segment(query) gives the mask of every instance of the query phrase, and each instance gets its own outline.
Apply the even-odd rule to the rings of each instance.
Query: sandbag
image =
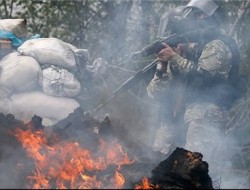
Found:
[[[60,68],[53,66],[47,68],[42,71],[43,78],[42,85],[43,92],[48,95],[60,97],[73,97],[77,96],[80,92],[81,90],[81,86],[80,82],[76,79],[74,75],[65,69]]]
[[[24,42],[17,50],[23,55],[31,56],[32,57],[36,59],[39,63],[39,64],[46,65],[54,65],[63,68],[68,69],[73,71],[77,71],[76,60],[75,61],[74,49],[76,52],[77,48],[76,47],[59,39],[55,38],[38,38],[34,39],[30,39]]]
[[[40,66],[37,61],[33,58],[28,56],[22,56],[17,53],[19,52],[14,52],[5,56],[0,62],[0,98],[4,98],[9,96],[10,94],[18,92],[22,92],[34,90],[40,88],[42,77],[42,71]]]
[[[0,30],[1,30],[13,33],[13,34],[17,36],[15,37],[21,38],[25,38],[27,37],[27,33],[26,20],[24,19],[0,19]]]
[[[43,123],[45,126],[50,125],[57,122],[62,119],[68,116],[68,114],[73,113],[76,108],[80,106],[76,100],[71,98],[56,97],[50,96],[47,95],[40,91],[32,91],[34,92],[21,93],[13,94],[10,98],[11,102],[9,106],[9,112],[13,114],[17,119],[24,121],[29,121],[34,115],[34,114],[39,116],[43,118],[43,121],[50,121],[50,123]]]

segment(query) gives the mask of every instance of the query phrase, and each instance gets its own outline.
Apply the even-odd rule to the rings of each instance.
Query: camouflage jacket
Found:
[[[161,77],[155,74],[153,78],[148,85],[147,88],[148,95],[153,98],[159,100],[166,99],[169,95],[169,97],[176,96],[173,93],[175,88],[178,83],[186,85],[185,96],[186,101],[190,102],[199,100],[206,101],[220,102],[226,98],[230,93],[230,87],[226,85],[232,65],[232,53],[227,45],[223,41],[216,39],[206,44],[203,49],[200,56],[196,62],[187,59],[178,54],[177,54],[168,61],[168,65],[166,70]]]

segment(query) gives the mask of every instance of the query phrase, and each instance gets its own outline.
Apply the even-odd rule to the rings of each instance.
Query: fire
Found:
[[[135,189],[160,189],[159,185],[155,185],[151,184],[148,178],[146,177],[145,176],[142,180],[142,184],[140,185],[136,184],[135,187]]]
[[[116,189],[122,187],[124,185],[125,181],[125,180],[122,174],[117,171],[116,170],[114,179],[115,187]]]
[[[135,160],[130,159],[128,155],[124,151],[121,145],[116,140],[108,141],[100,140],[99,149],[97,152],[91,152],[90,150],[82,148],[80,144],[76,142],[64,141],[60,141],[52,145],[48,145],[48,140],[42,130],[38,130],[34,131],[30,128],[24,130],[18,127],[13,133],[16,138],[20,141],[28,156],[34,160],[35,169],[31,175],[27,177],[29,188],[39,189],[44,188],[75,189],[84,188],[88,189],[103,188],[122,188],[125,183],[125,179],[120,170],[122,165],[132,164]]]

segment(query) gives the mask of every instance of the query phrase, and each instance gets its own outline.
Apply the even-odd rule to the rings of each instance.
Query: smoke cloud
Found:
[[[121,93],[99,111],[92,115],[98,120],[102,122],[107,115],[113,120],[117,120],[122,123],[122,127],[121,131],[126,131],[127,141],[145,145],[145,147],[152,147],[156,137],[156,132],[160,126],[160,122],[159,118],[160,112],[160,103],[148,97],[146,90],[149,78],[146,78],[136,84],[131,90]],[[198,151],[204,155],[203,160],[209,163],[209,173],[214,183],[214,187],[222,188],[249,188],[249,179],[246,174],[242,171],[237,170],[237,163],[241,156],[241,151],[236,147],[239,147],[237,136],[227,135],[216,128],[213,123],[207,123],[207,127],[213,132],[206,134],[206,140],[203,135],[196,137],[197,142],[203,142],[208,139],[208,148],[210,141],[214,146],[212,153],[202,147],[198,147],[198,149],[193,149],[190,147],[189,151]],[[114,67],[114,63],[112,63],[112,56],[108,56],[106,52],[98,54],[106,58],[110,61],[107,70],[108,74],[99,78],[97,86],[90,81],[88,85],[92,88],[88,95],[80,95],[77,100],[82,109],[86,112],[91,111],[110,96],[112,91],[114,90],[134,73],[125,71],[137,71],[151,61],[147,61],[133,65],[133,62],[121,65],[120,69]],[[144,45],[149,44],[136,44],[138,35],[142,38],[148,39],[148,32],[145,36],[138,32],[144,30],[143,26],[147,26],[147,24],[143,25],[140,21],[142,21],[139,5],[135,2],[133,6],[129,28],[126,35],[130,36],[129,44],[119,44],[127,47],[131,46],[135,51]],[[15,154],[3,159],[0,163],[1,173],[0,171],[1,188],[14,188],[24,179],[11,179],[11,173],[8,169],[11,163],[17,162],[20,152],[14,150]],[[45,116],[53,112],[53,119],[60,120],[56,116],[56,109],[43,109],[46,101],[39,98],[31,100],[44,106],[35,105],[32,109],[39,109],[38,115],[43,117],[43,112]],[[181,130],[178,141],[180,146],[185,146],[187,129],[182,120],[176,122],[184,125],[177,128]],[[48,105],[54,108],[58,105],[63,106],[58,110],[64,110],[64,107],[67,108],[67,113],[76,108],[78,104],[74,101],[72,106],[69,110],[67,104],[58,103],[52,100]],[[118,51],[115,42],[108,45],[108,53],[112,54]],[[160,158],[156,158],[146,150],[141,151],[154,162],[158,162]],[[17,115],[24,114],[25,109],[12,111]],[[124,55],[131,55],[131,50],[126,49],[121,53]],[[120,17],[116,17],[115,22],[121,22]],[[120,32],[125,35],[123,31],[116,30],[117,35]],[[0,105],[7,105],[1,99]],[[74,127],[74,133],[76,137],[78,132]],[[7,146],[5,151],[13,152]],[[65,117],[65,112],[60,116],[60,119]],[[29,97],[24,104],[28,104]],[[54,121],[47,124],[49,125],[56,122]],[[113,23],[114,28],[117,23]],[[205,104],[203,109],[206,109]],[[29,117],[31,118],[33,112]]]

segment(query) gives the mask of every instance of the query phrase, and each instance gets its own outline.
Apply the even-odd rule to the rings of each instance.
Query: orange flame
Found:
[[[122,165],[132,164],[135,160],[131,160],[127,154],[123,150],[121,145],[115,140],[108,142],[100,140],[100,147],[97,153],[92,153],[88,150],[83,148],[76,142],[70,142],[62,141],[50,146],[47,144],[47,140],[42,130],[33,131],[30,129],[24,130],[17,128],[14,133],[15,137],[19,140],[27,152],[27,155],[33,159],[36,169],[33,173],[33,175],[27,177],[30,187],[35,189],[48,188],[70,189],[85,188],[89,189],[98,188],[122,188],[125,182],[125,179],[119,171]],[[98,172],[107,170],[111,166],[116,166],[116,170],[113,172],[113,176],[108,175],[98,175]]]
[[[124,185],[125,181],[125,180],[122,174],[117,171],[115,173],[114,181],[116,190],[118,188],[120,188]]]
[[[136,184],[135,187],[135,189],[160,189],[159,185],[154,185],[150,183],[148,178],[147,177],[143,177],[142,182],[142,184],[140,185]]]

